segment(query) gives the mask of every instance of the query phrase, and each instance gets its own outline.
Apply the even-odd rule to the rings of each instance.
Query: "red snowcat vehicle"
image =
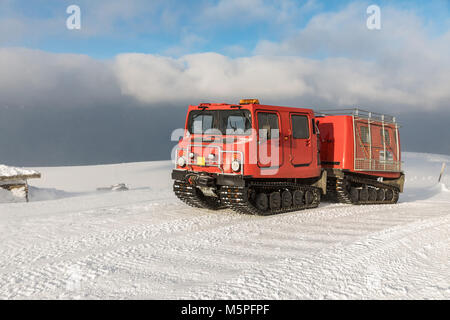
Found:
[[[257,99],[244,99],[238,104],[203,103],[189,106],[184,135],[180,140],[175,151],[176,166],[172,173],[173,188],[177,197],[192,207],[212,209],[230,208],[240,213],[266,215],[317,207],[322,197],[338,202],[358,205],[369,204],[392,204],[398,201],[399,193],[403,191],[404,177],[401,168],[401,157],[398,125],[394,117],[364,111],[356,109],[315,113],[312,109],[261,105]]]

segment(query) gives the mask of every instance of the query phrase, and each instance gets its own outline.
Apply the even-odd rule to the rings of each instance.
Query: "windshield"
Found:
[[[190,133],[199,134],[211,134],[234,135],[250,135],[252,126],[251,113],[247,110],[222,110],[208,111],[196,110],[190,112],[188,123],[188,129]]]

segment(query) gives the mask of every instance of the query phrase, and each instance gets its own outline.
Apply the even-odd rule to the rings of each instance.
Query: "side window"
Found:
[[[386,143],[386,145],[390,145],[390,139],[389,130],[385,129],[384,130],[384,135],[383,135],[383,129],[380,129],[380,134],[382,138],[380,139],[383,139],[383,136],[384,136],[385,145]]]
[[[278,139],[279,137],[279,125],[278,116],[276,113],[258,112],[257,116],[258,120],[259,134],[260,137],[265,137],[268,139]]]
[[[368,144],[369,142],[370,137],[369,136],[369,131],[367,126],[362,126],[360,127],[361,133],[361,139],[364,144]]]
[[[309,123],[308,118],[307,116],[299,115],[292,115],[292,124],[293,138],[298,139],[307,139],[310,137],[309,130]]]

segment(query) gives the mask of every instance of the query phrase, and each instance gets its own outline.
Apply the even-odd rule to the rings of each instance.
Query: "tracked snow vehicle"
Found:
[[[227,207],[241,213],[267,215],[317,207],[324,195],[335,201],[354,204],[395,203],[403,187],[397,124],[382,123],[382,134],[396,135],[396,144],[371,153],[362,161],[361,149],[354,147],[359,141],[354,135],[359,132],[363,119],[354,115],[315,114],[312,109],[262,105],[255,99],[241,100],[239,104],[212,104],[211,102],[189,107],[184,136],[181,138],[175,151],[176,167],[171,174],[174,180],[174,191],[177,197],[192,207],[216,210]],[[341,124],[345,123],[345,135],[354,132],[353,136],[343,136]],[[365,160],[375,167],[365,170]],[[383,161],[375,159],[370,154],[383,157]],[[370,129],[377,124],[368,120]],[[353,166],[348,166],[354,158]]]

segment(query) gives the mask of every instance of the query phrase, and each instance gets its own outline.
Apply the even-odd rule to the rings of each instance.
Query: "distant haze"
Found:
[[[184,106],[165,106],[148,108],[124,106],[85,108],[42,108],[36,109],[0,108],[0,163],[19,166],[52,166],[114,163],[170,159],[170,152],[176,142],[169,140],[172,130],[184,126],[187,102]],[[411,151],[450,154],[450,133],[447,126],[450,112],[411,112],[398,115],[399,121],[402,125],[401,132],[402,150]]]

